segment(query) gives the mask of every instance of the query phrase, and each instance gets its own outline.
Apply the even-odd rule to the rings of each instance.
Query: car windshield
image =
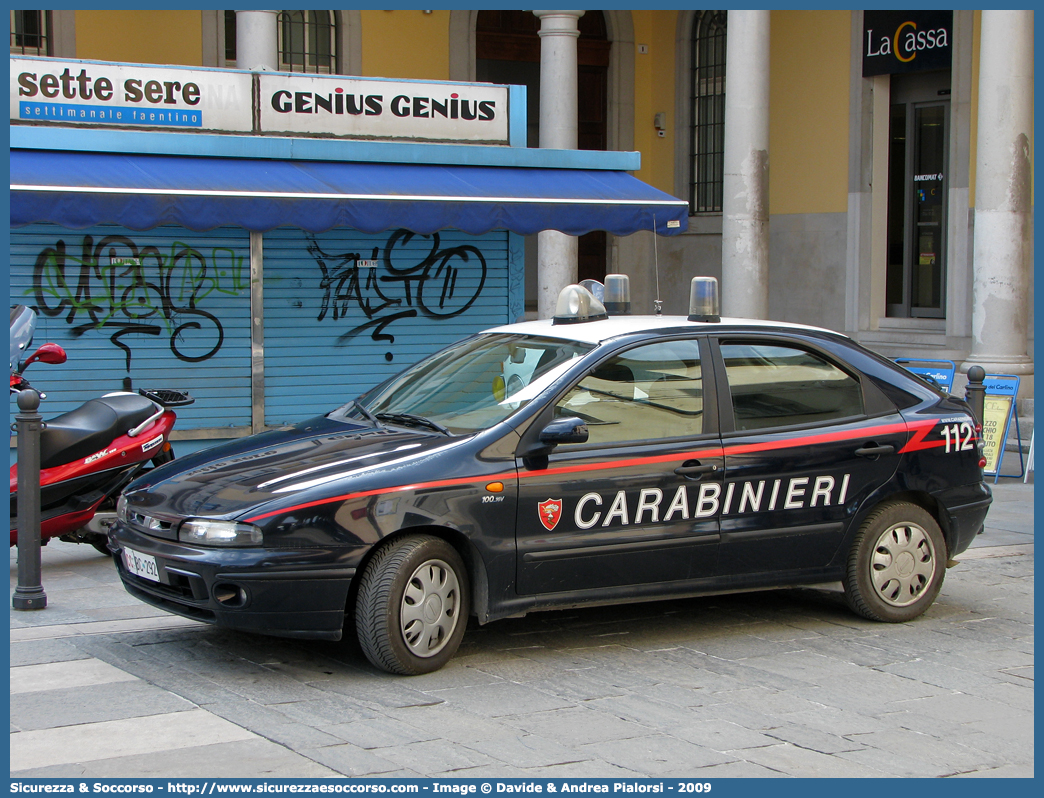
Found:
[[[523,407],[566,370],[573,361],[594,348],[589,344],[513,334],[485,334],[464,340],[421,361],[391,380],[369,391],[345,409],[350,417],[432,429],[443,427],[452,434],[470,434],[493,426]]]

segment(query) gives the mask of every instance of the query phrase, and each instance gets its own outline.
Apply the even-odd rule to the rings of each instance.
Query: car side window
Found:
[[[734,341],[723,341],[720,346],[732,399],[735,427],[737,431],[822,422],[862,415],[864,411],[862,389],[856,379],[817,353],[790,344]]]
[[[694,339],[662,342],[636,347],[601,364],[581,379],[556,405],[555,417],[576,416],[587,422],[589,433],[588,444],[607,444],[695,436],[703,432],[703,388],[699,344]]]

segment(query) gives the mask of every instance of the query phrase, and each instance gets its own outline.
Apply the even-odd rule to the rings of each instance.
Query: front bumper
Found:
[[[117,523],[110,533],[109,544],[122,582],[130,594],[149,604],[182,616],[237,630],[284,637],[339,640],[342,633],[348,591],[356,570],[353,549],[326,548],[288,549],[244,548],[207,548],[154,538]],[[138,576],[127,569],[123,556],[125,547],[156,559],[159,581]]]

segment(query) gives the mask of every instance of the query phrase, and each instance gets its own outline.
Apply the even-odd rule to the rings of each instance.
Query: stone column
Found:
[[[278,71],[278,11],[253,10],[251,11],[236,11],[236,40],[237,68],[259,71]]]
[[[983,10],[981,26],[973,249],[972,350],[963,369],[981,364],[987,371],[1028,375],[1033,373],[1032,359],[1027,355],[1029,274],[1032,246],[1032,180],[1031,143],[1033,134],[1034,72],[1033,11]]]
[[[540,148],[576,149],[578,141],[577,72],[578,19],[586,12],[580,10],[566,11],[532,11],[541,21],[539,33],[541,41],[539,143]],[[554,314],[558,295],[563,287],[577,281],[578,239],[554,230],[538,232],[538,318],[551,318]]]
[[[751,11],[729,11],[727,25],[727,67],[725,93],[725,127],[722,238],[722,315],[764,319],[768,313],[768,236],[769,48],[770,12],[766,10]]]

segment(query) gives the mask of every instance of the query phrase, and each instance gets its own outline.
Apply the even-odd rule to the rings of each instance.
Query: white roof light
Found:
[[[711,277],[698,277],[693,277],[690,286],[689,321],[708,322],[716,323],[721,321],[717,278]]]
[[[555,315],[553,320],[554,324],[570,324],[598,320],[607,319],[608,315],[604,306],[589,290],[579,285],[573,284],[565,287],[561,292],[558,298]]]
[[[591,293],[595,299],[604,304],[605,287],[600,281],[593,279],[586,279],[579,282],[579,285]]]
[[[629,315],[631,310],[630,305],[630,298],[629,277],[624,274],[608,274],[605,279],[604,296],[604,302],[607,312],[611,315]]]

